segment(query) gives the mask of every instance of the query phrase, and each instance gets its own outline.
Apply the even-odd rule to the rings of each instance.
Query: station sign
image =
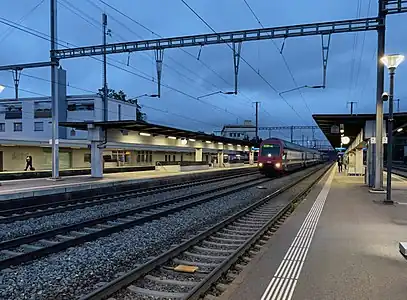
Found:
[[[388,139],[386,135],[385,137],[382,137],[382,142],[383,144],[387,144],[388,143]],[[376,144],[376,137],[371,137],[370,140],[371,144]]]
[[[257,147],[253,147],[252,146],[251,151],[259,151],[259,148]]]

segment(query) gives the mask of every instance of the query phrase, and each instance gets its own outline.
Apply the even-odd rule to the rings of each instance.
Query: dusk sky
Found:
[[[140,102],[148,116],[148,121],[181,128],[210,132],[221,129],[224,124],[242,122],[246,119],[254,120],[255,110],[253,102],[260,101],[260,126],[314,125],[311,114],[349,113],[348,101],[356,101],[355,113],[371,113],[375,111],[377,32],[367,32],[336,34],[332,36],[328,62],[327,87],[323,90],[304,89],[283,94],[286,103],[269,85],[282,92],[302,85],[322,85],[322,69],[321,36],[291,38],[286,40],[282,56],[277,48],[281,47],[283,40],[247,42],[242,45],[242,56],[250,65],[240,61],[239,95],[215,95],[199,100],[195,98],[212,92],[233,90],[233,58],[231,49],[226,45],[204,46],[197,61],[199,47],[165,50],[162,81],[168,87],[162,87],[162,98],[141,98]],[[101,13],[105,12],[108,16],[108,27],[112,32],[108,43],[207,33],[212,31],[180,0],[153,0],[145,1],[115,0],[58,0],[58,39],[60,44],[69,47],[102,44]],[[377,16],[377,0],[288,0],[280,1],[246,0],[264,27],[287,25],[369,17]],[[114,90],[122,90],[131,98],[139,95],[156,93],[156,70],[152,52],[111,55],[108,59],[108,86]],[[244,0],[185,0],[217,32],[261,27]],[[45,61],[49,60],[49,41],[37,37],[0,23],[0,65]],[[14,22],[47,39],[49,35],[49,0],[6,0],[0,11],[0,21]],[[68,94],[95,93],[102,85],[102,63],[98,60],[87,57],[62,60],[61,65],[66,70],[69,84]],[[20,97],[30,97],[50,94],[49,68],[23,70],[20,85]],[[387,22],[386,53],[407,53],[406,25],[407,17],[402,15],[390,15]],[[407,85],[403,84],[407,77],[407,62],[397,69],[395,98],[400,98],[401,111],[407,110]],[[0,98],[14,98],[12,73],[3,71],[0,75],[0,83],[7,86]],[[286,138],[290,135],[288,131],[272,135]],[[263,137],[268,136],[268,132],[262,132]],[[310,131],[301,133],[310,136]],[[290,70],[285,66],[284,57]],[[259,75],[267,79],[267,84]],[[302,134],[298,131],[297,138]]]

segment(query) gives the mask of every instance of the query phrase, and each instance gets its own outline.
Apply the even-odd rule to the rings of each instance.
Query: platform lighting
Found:
[[[187,139],[181,139],[181,143],[182,145],[186,145],[187,143]]]
[[[176,140],[177,138],[173,136],[168,136],[167,138],[169,139]]]
[[[210,141],[206,141],[206,143],[208,143],[209,144],[213,142]]]
[[[195,139],[191,138],[189,138],[189,141],[193,142],[197,141]]]
[[[228,146],[233,146],[233,144],[229,143],[228,142]]]
[[[340,133],[344,133],[344,129],[340,129]]]
[[[140,132],[139,135],[144,136],[151,136],[151,134],[149,133]]]
[[[397,67],[404,61],[405,57],[399,54],[395,54],[391,55],[385,55],[380,59],[383,64],[388,68],[389,72],[390,79],[389,98],[388,96],[389,104],[388,123],[387,130],[388,128],[387,159],[387,174],[392,174],[393,144],[393,108],[394,86],[395,72]],[[391,176],[387,176],[386,196],[385,203],[393,204],[391,196]]]
[[[2,85],[0,85],[0,93],[6,88]]]
[[[402,132],[403,130],[403,128],[399,128],[398,127],[397,132]]]
[[[223,143],[222,142],[218,142],[219,145],[223,145]]]
[[[392,55],[386,55],[384,56],[380,59],[383,64],[389,69],[393,68],[395,69],[403,62],[405,58],[404,55],[396,54]]]
[[[241,145],[237,144],[238,147],[241,147]]]

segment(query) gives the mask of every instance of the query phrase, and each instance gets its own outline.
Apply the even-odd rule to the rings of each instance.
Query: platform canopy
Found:
[[[341,143],[341,133],[339,132],[335,133],[335,127],[339,129],[342,123],[345,131],[344,135],[350,138],[350,145],[364,127],[365,127],[366,121],[373,120],[377,119],[375,114],[326,114],[320,115],[314,114],[313,118],[317,124],[328,140],[334,148],[340,147]],[[407,135],[407,113],[394,113],[394,134],[397,136],[403,135]],[[387,114],[385,114],[384,117],[385,122],[387,122]],[[403,127],[403,131],[399,132],[396,130]]]
[[[188,138],[197,140],[217,142],[228,143],[236,145],[248,146],[250,147],[255,145],[252,142],[238,139],[232,139],[220,136],[209,134],[203,132],[199,132],[192,131],[169,127],[161,125],[149,123],[141,121],[109,121],[105,122],[62,122],[58,125],[73,128],[79,130],[87,130],[89,124],[93,124],[107,130],[111,129],[128,130],[147,133],[154,135],[173,136],[179,138]]]

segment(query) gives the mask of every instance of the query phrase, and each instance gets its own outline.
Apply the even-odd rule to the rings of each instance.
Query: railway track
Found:
[[[180,189],[203,185],[250,175],[259,173],[255,170],[239,174],[235,174],[216,178],[195,180],[190,182],[173,184],[169,184],[161,186],[156,186],[148,188],[127,191],[120,193],[114,193],[86,198],[66,200],[60,202],[35,205],[0,211],[0,224],[9,223],[21,220],[44,216],[66,211],[79,209],[119,201],[131,198],[135,198],[172,191]]]
[[[135,226],[169,215],[230,194],[236,193],[240,191],[273,179],[263,177],[254,180],[251,178],[235,184],[232,186],[221,186],[209,191],[207,190],[162,201],[148,204],[143,206],[99,218],[30,235],[6,241],[0,243],[0,269],[25,262],[81,244]]]
[[[293,204],[300,200],[325,173],[330,167],[325,166],[316,171],[314,171],[276,191],[205,231],[176,246],[151,260],[103,286],[91,293],[81,298],[81,300],[87,300],[106,299],[111,296],[116,300],[125,299],[199,299],[246,253],[251,250],[256,243],[267,234],[273,234],[292,210]],[[290,191],[295,193],[294,197],[290,196],[288,201],[281,201],[275,202],[277,196],[282,196]],[[306,186],[299,191],[292,191],[301,184]]]

